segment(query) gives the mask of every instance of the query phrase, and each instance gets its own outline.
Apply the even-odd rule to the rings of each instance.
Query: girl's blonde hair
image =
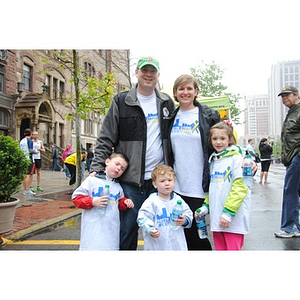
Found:
[[[161,165],[157,165],[153,170],[151,175],[152,177],[152,181],[154,181],[155,182],[158,176],[159,175],[171,174],[175,179],[176,177],[176,175],[172,167],[169,166],[164,164],[159,164]]]
[[[211,139],[213,130],[216,129],[226,130],[227,133],[229,138],[229,146],[234,145],[236,145],[236,140],[233,133],[233,128],[225,123],[224,122],[220,122],[212,126],[210,130],[209,141],[210,146],[212,147]]]

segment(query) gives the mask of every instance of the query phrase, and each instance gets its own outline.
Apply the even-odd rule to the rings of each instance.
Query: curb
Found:
[[[18,241],[23,240],[50,227],[58,225],[64,222],[69,219],[76,217],[81,214],[81,209],[76,209],[75,211],[68,213],[58,217],[56,217],[32,226],[28,228],[19,231],[5,237],[6,239],[14,241]]]

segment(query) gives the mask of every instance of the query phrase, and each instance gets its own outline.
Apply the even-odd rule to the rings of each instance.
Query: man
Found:
[[[254,140],[252,139],[248,139],[248,144],[246,148],[246,153],[250,154],[253,161],[257,163],[259,163],[257,154],[256,154],[253,146],[254,144]],[[256,170],[253,174],[253,179],[255,182],[255,178],[254,177],[256,173]]]
[[[95,174],[101,170],[105,170],[105,159],[110,156],[113,150],[124,153],[129,158],[130,162],[128,169],[120,178],[120,182],[124,191],[125,196],[131,199],[134,203],[134,208],[130,210],[120,213],[121,226],[120,237],[120,250],[136,250],[138,235],[137,213],[145,199],[156,189],[152,186],[151,173],[155,166],[163,162],[169,165],[169,156],[170,152],[168,140],[168,119],[174,109],[174,104],[171,98],[167,94],[161,93],[155,88],[160,75],[159,71],[160,67],[157,59],[150,57],[141,57],[138,62],[135,74],[138,80],[137,85],[128,91],[123,92],[115,96],[112,101],[100,131],[97,141],[91,168],[91,174]]]
[[[20,147],[25,153],[28,159],[30,159],[32,163],[31,164],[28,169],[28,172],[23,182],[24,191],[23,194],[25,196],[33,196],[37,195],[29,189],[32,183],[32,175],[34,174],[35,166],[32,156],[33,153],[38,153],[39,150],[35,149],[33,149],[33,142],[31,139],[31,131],[28,127],[28,129],[25,129],[24,134],[25,137],[20,141]]]
[[[254,143],[253,139],[248,139],[248,144],[246,148],[247,153],[251,155],[253,161],[254,160],[255,162],[255,152],[253,147]]]
[[[37,191],[41,191],[42,192],[43,190],[40,185],[41,179],[41,169],[42,165],[41,152],[45,152],[45,149],[42,141],[38,139],[38,133],[37,131],[33,131],[32,133],[33,149],[35,149],[39,150],[37,154],[33,154],[32,156],[35,164],[35,168],[37,173]],[[35,192],[35,189],[31,188],[31,191]]]
[[[60,166],[58,162],[59,154],[58,150],[54,144],[52,146],[52,171],[55,171],[56,166],[62,173],[63,169],[61,166]]]
[[[299,93],[296,87],[287,86],[277,95],[282,97],[282,101],[285,106],[289,108],[286,118],[283,124],[281,135],[282,146],[282,150],[281,154],[282,162],[286,167],[286,173],[284,182],[281,224],[280,231],[274,234],[276,237],[285,238],[300,237],[299,212],[300,181],[300,104]]]

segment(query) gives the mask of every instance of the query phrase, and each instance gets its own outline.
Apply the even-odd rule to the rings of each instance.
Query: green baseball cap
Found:
[[[298,93],[298,92],[297,88],[296,88],[292,86],[288,86],[284,87],[280,93],[277,95],[280,96],[283,94]]]
[[[138,62],[137,67],[137,69],[141,69],[143,67],[147,65],[150,65],[154,67],[159,71],[160,67],[160,65],[157,59],[156,59],[152,57],[141,57]]]

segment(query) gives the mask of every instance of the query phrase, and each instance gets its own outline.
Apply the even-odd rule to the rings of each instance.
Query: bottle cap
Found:
[[[110,188],[110,185],[105,185],[105,188]]]
[[[201,211],[200,208],[196,209],[197,214],[198,213],[202,212]]]
[[[177,200],[177,204],[180,205],[182,204],[182,200]]]
[[[251,158],[251,155],[249,154],[246,155],[247,158]]]

